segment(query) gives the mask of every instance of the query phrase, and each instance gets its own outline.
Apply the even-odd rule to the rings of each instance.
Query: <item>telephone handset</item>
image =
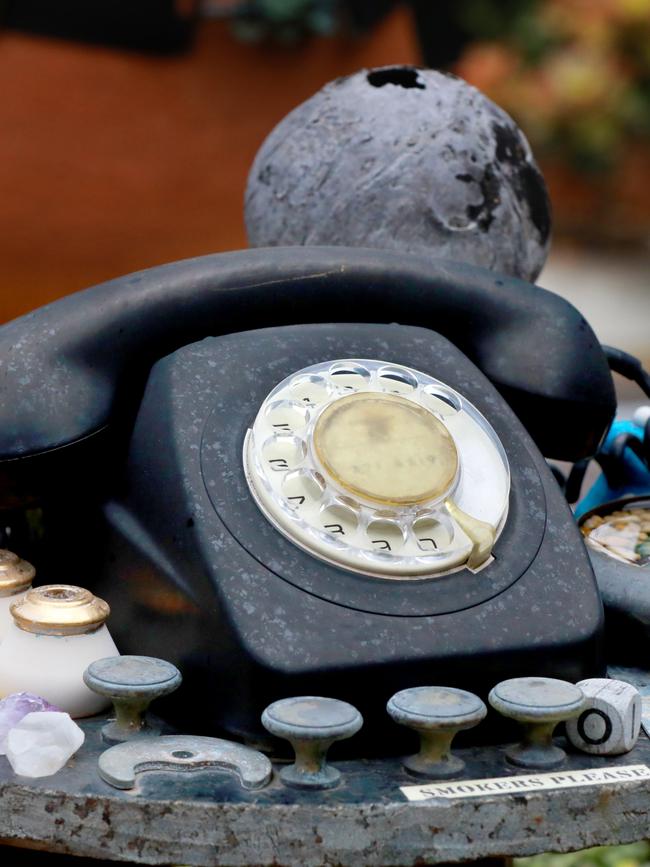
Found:
[[[570,304],[537,287],[470,266],[380,251],[338,248],[289,248],[216,255],[153,269],[75,294],[4,326],[1,332],[0,470],[5,478],[4,506],[39,499],[58,515],[57,543],[69,550],[80,542],[60,500],[92,490],[102,520],[84,527],[83,544],[102,558],[79,578],[111,602],[113,631],[122,651],[163,656],[181,666],[186,683],[169,712],[205,730],[221,727],[250,738],[260,735],[259,712],[272,700],[290,694],[329,694],[355,701],[380,735],[384,701],[396,690],[433,681],[486,692],[499,678],[532,673],[577,679],[600,672],[601,605],[586,555],[567,506],[533,439],[547,456],[573,460],[594,452],[616,410],[611,375],[594,333]]]
[[[0,460],[4,470],[29,471],[29,457],[50,454],[73,447],[80,458],[91,437],[100,437],[140,394],[146,372],[157,358],[208,333],[222,334],[272,325],[308,322],[399,322],[435,329],[450,339],[487,375],[514,409],[543,453],[550,458],[573,460],[594,454],[616,411],[611,373],[595,335],[580,314],[561,298],[515,278],[498,275],[473,266],[378,250],[298,247],[250,250],[209,256],[149,269],[73,294],[1,327]]]

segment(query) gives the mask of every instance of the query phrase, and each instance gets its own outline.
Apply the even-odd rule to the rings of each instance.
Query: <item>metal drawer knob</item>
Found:
[[[522,724],[524,730],[522,742],[506,749],[506,756],[513,764],[528,768],[552,768],[562,763],[566,757],[565,752],[552,743],[552,734],[558,723],[576,717],[585,707],[585,698],[581,689],[568,682],[551,678],[539,677],[512,678],[497,684],[489,694],[489,703],[501,714]]]
[[[298,788],[326,789],[337,785],[341,776],[338,770],[326,762],[327,751],[333,742],[353,736],[361,727],[364,721],[358,710],[346,702],[331,698],[304,696],[280,700],[268,706],[262,714],[262,724],[272,734],[289,741],[295,752],[295,763],[282,769],[279,776],[286,785]]]
[[[394,721],[418,732],[420,736],[420,752],[403,760],[404,767],[413,775],[433,779],[444,779],[458,775],[464,769],[464,761],[451,753],[451,744],[457,732],[477,725],[487,714],[487,707],[476,695],[459,689],[432,686],[411,688],[396,693],[387,703],[387,711]]]
[[[183,680],[175,665],[160,659],[142,656],[117,656],[93,661],[82,675],[86,685],[97,694],[109,697],[114,704],[115,718],[102,728],[102,736],[108,743],[119,743],[144,735],[158,735],[159,728],[146,721],[144,715],[151,702],[155,699],[173,692]]]

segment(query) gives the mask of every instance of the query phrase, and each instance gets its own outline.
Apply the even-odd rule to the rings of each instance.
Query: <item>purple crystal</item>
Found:
[[[41,697],[26,692],[22,692],[9,695],[0,701],[0,755],[6,754],[7,738],[8,732],[22,720],[28,714],[34,712],[60,712],[59,708],[51,704]]]

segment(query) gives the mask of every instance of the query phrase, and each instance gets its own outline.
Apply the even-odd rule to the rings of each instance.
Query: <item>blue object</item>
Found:
[[[579,518],[587,512],[606,502],[614,501],[631,495],[650,496],[650,468],[629,448],[625,450],[619,474],[623,483],[617,487],[611,487],[603,472],[597,479],[584,497],[579,502],[575,510],[575,517]],[[613,423],[599,454],[611,454],[614,442],[620,434],[632,434],[641,441],[644,434],[643,428],[629,420],[618,420]]]

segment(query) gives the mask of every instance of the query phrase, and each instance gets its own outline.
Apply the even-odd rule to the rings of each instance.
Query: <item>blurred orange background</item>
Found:
[[[65,294],[135,270],[186,257],[246,246],[243,218],[243,196],[248,169],[262,140],[285,114],[329,80],[367,66],[418,62],[419,54],[409,12],[399,8],[367,36],[315,38],[288,51],[280,46],[247,45],[234,40],[225,21],[202,21],[193,50],[182,57],[160,58],[76,43],[9,33],[2,34],[0,45],[0,321],[5,321]]]

